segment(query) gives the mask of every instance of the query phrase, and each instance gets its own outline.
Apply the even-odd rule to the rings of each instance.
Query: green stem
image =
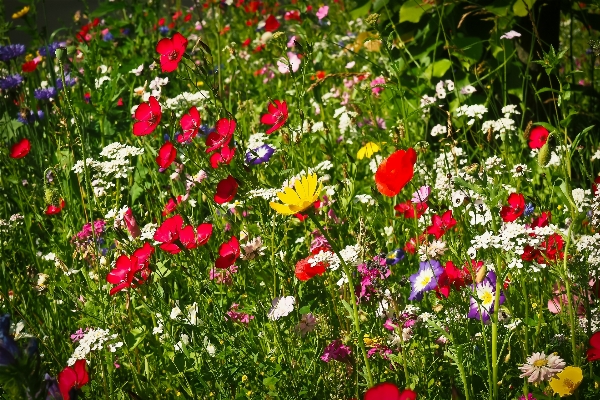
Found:
[[[369,361],[364,342],[364,335],[360,327],[357,302],[354,290],[353,278],[350,269],[341,256],[334,242],[323,228],[317,218],[313,214],[309,214],[309,216],[321,233],[326,239],[331,247],[332,250],[339,259],[348,280],[349,289],[353,311],[352,321],[355,333],[358,337],[358,345],[360,348],[364,360],[367,377],[368,387],[372,387],[374,384]]]
[[[501,275],[497,274],[496,279],[496,283],[493,315],[491,316],[492,322],[492,342],[491,346],[492,366],[492,372],[493,398],[498,399],[498,350],[498,318],[500,294],[502,287]],[[496,269],[500,270],[500,258],[498,255],[496,262]]]
[[[575,222],[573,217],[568,229],[563,262],[563,271],[567,295],[568,309],[571,338],[571,344],[573,356],[573,364],[578,367],[579,363],[579,358],[577,355],[577,351],[575,329],[575,316],[573,306],[573,300],[571,294],[571,286],[567,268],[568,253],[571,241],[571,236],[572,228]]]

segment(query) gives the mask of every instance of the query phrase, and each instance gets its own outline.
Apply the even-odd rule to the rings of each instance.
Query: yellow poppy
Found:
[[[555,394],[559,394],[561,397],[566,396],[572,395],[579,386],[583,379],[582,371],[579,367],[568,366],[562,371],[558,374],[550,381],[550,385],[553,390]]]
[[[24,8],[17,12],[13,13],[12,18],[12,19],[16,19],[20,18],[24,16],[29,12],[30,8],[29,6],[25,6]]]
[[[277,212],[284,215],[290,215],[301,212],[309,207],[317,200],[322,189],[322,184],[318,182],[317,175],[315,174],[311,174],[295,181],[294,188],[286,187],[283,192],[278,192],[277,195],[283,204],[280,203],[270,202],[270,206]]]
[[[371,158],[373,154],[380,151],[380,147],[376,144],[372,142],[367,143],[367,144],[360,148],[357,154],[357,158],[360,160],[364,158],[364,157]]]

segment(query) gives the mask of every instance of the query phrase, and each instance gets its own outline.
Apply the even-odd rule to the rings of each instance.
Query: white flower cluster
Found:
[[[589,189],[583,190],[585,189],[577,188],[572,190],[572,196],[574,201],[577,208],[580,213],[586,211],[590,208],[592,203],[590,198],[591,194],[591,190]]]
[[[272,300],[272,306],[268,313],[268,320],[275,321],[290,314],[294,310],[295,300],[294,296],[288,296],[284,297],[277,297]]]
[[[435,137],[435,136],[447,134],[447,127],[443,125],[439,124],[438,124],[432,128],[431,132],[431,136]]]
[[[576,244],[577,251],[589,265],[589,269],[593,277],[600,278],[600,233],[596,233],[593,235],[581,235],[578,240]]]
[[[174,110],[178,112],[183,111],[187,111],[191,106],[195,106],[199,108],[209,104],[210,94],[208,91],[199,91],[195,93],[184,92],[178,95],[165,101],[165,106],[167,109]]]
[[[247,195],[249,199],[256,198],[261,198],[265,200],[272,201],[277,200],[277,195],[275,194],[279,191],[277,189],[265,188],[260,188],[258,189],[254,189],[249,191]]]
[[[87,355],[92,351],[97,350],[102,350],[104,347],[105,342],[110,352],[114,352],[119,348],[123,346],[123,342],[118,342],[106,343],[116,339],[118,335],[114,334],[111,335],[109,330],[99,328],[97,329],[91,329],[85,333],[83,337],[78,343],[77,347],[67,362],[67,366],[73,366],[77,360],[86,359]]]
[[[431,242],[426,242],[421,245],[418,250],[419,257],[421,261],[426,261],[429,259],[436,259],[442,256],[448,249],[445,242],[440,239],[439,240],[435,240]]]
[[[247,145],[248,149],[255,149],[265,144],[265,143],[268,138],[267,134],[260,132],[262,133],[257,133],[250,135]]]
[[[355,124],[352,119],[358,115],[356,112],[348,110],[345,106],[343,106],[337,109],[336,109],[334,113],[333,118],[339,118],[338,127],[342,136],[348,132],[352,133],[356,132]]]
[[[519,114],[521,113],[517,110],[517,106],[515,105],[508,105],[504,107],[503,107],[501,111],[504,115],[505,118],[510,118],[510,115],[513,114]]]
[[[484,105],[477,104],[473,105],[465,105],[461,106],[456,109],[456,117],[466,116],[471,119],[466,123],[470,126],[475,122],[475,119],[482,119],[483,115],[489,110]]]
[[[353,199],[354,202],[356,203],[360,203],[370,205],[375,205],[375,201],[372,196],[371,196],[367,194],[357,194]]]
[[[497,120],[486,121],[482,125],[482,133],[487,134],[490,130],[493,132],[497,132],[501,134],[506,133],[506,131],[514,131],[516,128],[515,121],[509,118],[501,118]]]
[[[454,82],[450,80],[445,80],[447,81],[439,81],[436,86],[435,91],[436,89],[436,97],[440,99],[444,99],[446,96],[446,88],[449,92],[454,90]]]

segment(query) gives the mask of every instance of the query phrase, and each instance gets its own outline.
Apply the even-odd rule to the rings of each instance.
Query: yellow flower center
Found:
[[[547,365],[548,363],[549,362],[545,359],[539,359],[541,360],[537,360],[532,364],[537,367],[542,367]]]
[[[421,284],[422,287],[425,287],[430,282],[432,277],[428,275],[425,275],[421,280],[420,284]]]
[[[482,299],[481,299],[484,305],[489,304],[491,304],[492,300],[493,300],[492,295],[492,293],[488,291],[487,291],[483,293]]]

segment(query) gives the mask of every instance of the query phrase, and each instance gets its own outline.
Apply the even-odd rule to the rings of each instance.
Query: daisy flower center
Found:
[[[548,362],[546,359],[539,359],[541,360],[537,360],[532,364],[536,367],[542,367],[547,366]]]

